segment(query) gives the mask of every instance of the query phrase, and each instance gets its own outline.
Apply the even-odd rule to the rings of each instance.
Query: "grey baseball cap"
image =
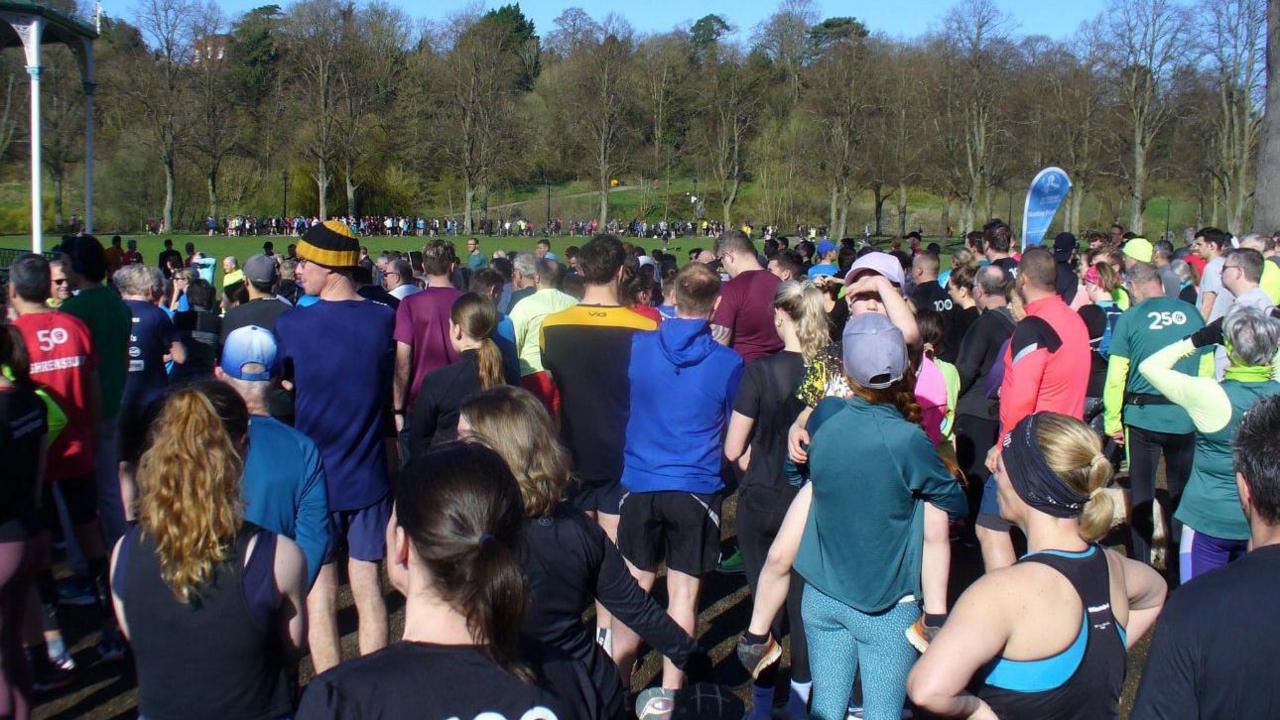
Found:
[[[273,259],[263,254],[256,254],[246,260],[243,271],[244,275],[249,281],[261,284],[271,284],[277,279],[277,268]]]
[[[842,335],[843,357],[846,375],[860,386],[872,389],[885,389],[902,379],[908,368],[908,355],[903,333],[884,315],[868,312],[849,318]]]

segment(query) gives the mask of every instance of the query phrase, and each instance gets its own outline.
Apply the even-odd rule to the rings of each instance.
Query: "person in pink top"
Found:
[[[394,333],[396,352],[393,397],[396,431],[404,431],[407,418],[411,413],[422,379],[429,373],[457,361],[458,355],[451,342],[449,324],[452,305],[462,293],[450,283],[450,277],[458,261],[452,244],[437,239],[423,250],[423,264],[427,279],[427,288],[403,299],[397,309]]]
[[[1004,374],[1000,390],[999,415],[1002,441],[1019,421],[1032,414],[1047,411],[1082,419],[1091,365],[1089,333],[1083,321],[1056,293],[1054,257],[1047,248],[1036,247],[1026,250],[1019,266],[1016,291],[1022,296],[1027,317],[1017,323],[1004,358]],[[1011,524],[1000,516],[994,479],[989,477],[983,496],[977,531],[987,572],[1012,565],[1015,557],[1010,534]],[[988,469],[992,468],[1003,444],[998,442],[988,454]]]

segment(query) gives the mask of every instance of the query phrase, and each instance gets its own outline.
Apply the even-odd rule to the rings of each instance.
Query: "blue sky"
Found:
[[[539,33],[545,35],[557,15],[567,7],[579,6],[597,19],[616,11],[641,32],[667,31],[675,27],[685,27],[707,13],[719,13],[738,28],[742,37],[749,37],[753,28],[778,8],[776,0],[714,0],[698,2],[683,0],[644,0],[637,2],[588,0],[523,0],[520,4],[525,13],[532,18]],[[858,0],[821,0],[816,3],[823,16],[852,15],[867,24],[872,30],[900,37],[914,37],[939,26],[942,18],[955,0],[900,0],[893,2]],[[1053,3],[1040,0],[996,0],[997,5],[1015,18],[1018,34],[1040,34],[1061,38],[1072,35],[1081,22],[1097,15],[1105,5],[1105,0],[1077,0],[1067,3]],[[415,18],[442,19],[467,7],[467,0],[391,0]],[[132,20],[138,0],[102,0],[104,13]],[[227,15],[234,15],[272,0],[218,0]],[[485,7],[495,7],[505,3],[490,0]],[[275,0],[286,6],[288,1]]]

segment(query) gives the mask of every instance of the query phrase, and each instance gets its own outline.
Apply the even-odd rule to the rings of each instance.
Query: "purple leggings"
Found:
[[[28,591],[33,578],[29,542],[20,541],[0,543],[0,718],[28,719],[31,709],[31,672],[22,645],[22,631]]]
[[[1219,538],[1195,530],[1185,526],[1181,536],[1179,554],[1180,582],[1185,583],[1196,577],[1221,567],[1241,557],[1247,552],[1248,540],[1235,540]]]

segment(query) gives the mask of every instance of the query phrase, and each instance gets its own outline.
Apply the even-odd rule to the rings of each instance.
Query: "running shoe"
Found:
[[[769,634],[763,642],[755,643],[748,642],[744,637],[740,637],[736,649],[736,654],[741,663],[749,672],[754,680],[758,680],[761,673],[780,660],[782,653],[782,648]]]
[[[62,605],[83,606],[90,606],[98,603],[98,595],[92,584],[87,578],[72,576],[58,583],[57,588],[57,602]]]
[[[740,575],[745,573],[744,563],[740,549],[735,549],[733,553],[728,557],[719,562],[716,569],[719,574]]]
[[[67,687],[74,683],[75,675],[73,671],[57,666],[49,660],[43,651],[27,653],[33,673],[32,689],[37,694],[43,694]]]
[[[76,662],[69,652],[63,650],[59,655],[48,657],[49,662],[54,666],[62,670],[69,672],[74,672],[77,667]]]
[[[930,643],[941,628],[925,625],[924,615],[921,615],[915,623],[905,631],[905,635],[911,645],[919,652],[923,654],[927,649]]]
[[[123,660],[128,650],[127,644],[118,630],[112,628],[102,630],[101,638],[96,647],[101,660],[108,662],[117,662]]]
[[[635,710],[638,720],[670,720],[673,716],[675,705],[675,691],[658,687],[646,689],[636,698]]]

